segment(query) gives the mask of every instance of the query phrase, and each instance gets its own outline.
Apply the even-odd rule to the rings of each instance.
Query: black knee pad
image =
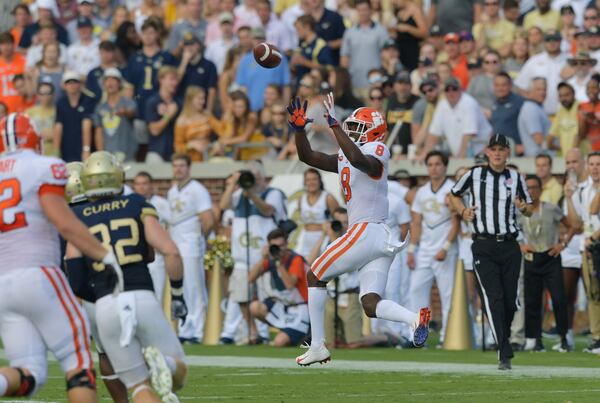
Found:
[[[67,387],[67,391],[74,388],[82,387],[87,388],[92,390],[96,390],[96,377],[95,370],[91,369],[81,369],[81,370],[69,379],[68,379],[66,383]]]
[[[24,371],[20,368],[13,368],[18,371],[20,375],[20,384],[18,389],[14,392],[7,396],[22,397],[27,396],[33,392],[35,388],[36,384],[35,378],[31,375],[25,375]]]

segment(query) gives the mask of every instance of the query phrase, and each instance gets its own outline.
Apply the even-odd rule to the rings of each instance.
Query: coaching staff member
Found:
[[[511,360],[513,353],[509,340],[511,323],[517,308],[517,290],[521,261],[521,253],[517,238],[519,230],[516,218],[516,209],[520,210],[522,214],[528,217],[532,215],[532,202],[523,176],[515,170],[506,167],[506,162],[510,152],[508,139],[503,135],[495,134],[489,141],[486,152],[489,162],[487,166],[478,166],[471,169],[456,183],[451,192],[451,203],[463,220],[470,222],[474,241],[472,247],[475,272],[488,319],[492,325],[491,329],[498,346],[499,370],[511,369]],[[461,196],[467,192],[472,196],[470,206],[464,206]]]

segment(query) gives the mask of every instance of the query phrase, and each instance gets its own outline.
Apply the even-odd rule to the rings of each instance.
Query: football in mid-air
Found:
[[[282,58],[282,54],[277,47],[271,44],[263,42],[255,46],[253,50],[253,54],[256,61],[260,65],[265,68],[273,68],[277,67],[280,63]]]

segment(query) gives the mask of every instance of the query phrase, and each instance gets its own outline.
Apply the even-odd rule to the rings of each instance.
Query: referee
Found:
[[[511,370],[511,359],[514,355],[509,341],[511,324],[514,314],[518,308],[517,291],[521,262],[521,253],[517,238],[519,230],[516,218],[516,209],[520,210],[522,214],[528,217],[532,215],[532,201],[523,177],[515,170],[506,168],[506,162],[510,152],[508,139],[503,135],[497,133],[489,141],[486,153],[489,162],[487,166],[478,166],[471,169],[461,177],[452,190],[451,203],[462,219],[471,223],[473,242],[472,248],[475,272],[488,319],[492,325],[491,329],[499,350],[499,370]],[[472,196],[470,206],[464,206],[461,196],[466,192]]]

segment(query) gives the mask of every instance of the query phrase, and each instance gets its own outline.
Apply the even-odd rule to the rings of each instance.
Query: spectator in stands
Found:
[[[263,97],[264,98],[264,102],[263,106],[257,114],[259,119],[259,123],[261,126],[265,124],[271,120],[272,106],[276,103],[281,102],[281,92],[279,86],[273,84],[269,84],[265,89]]]
[[[272,158],[276,157],[279,160],[287,159],[294,150],[295,152],[295,142],[293,138],[293,133],[287,123],[286,114],[286,106],[278,100],[270,106],[269,120],[263,124],[261,130],[265,140],[271,144],[273,149],[269,151],[268,156]]]
[[[181,100],[176,95],[178,80],[177,70],[171,66],[162,66],[158,73],[159,89],[157,94],[152,96],[147,100],[146,105],[145,119],[148,124],[148,129],[149,133],[147,162],[156,162],[169,161],[174,151],[174,129],[176,119],[180,112],[181,106]]]
[[[233,46],[227,53],[223,71],[219,76],[218,88],[219,94],[219,99],[221,110],[224,111],[230,109],[230,99],[229,95],[234,89],[239,87],[235,82],[237,71],[241,58],[244,54],[242,48],[238,46]]]
[[[428,15],[429,27],[437,23],[442,34],[446,34],[452,32],[459,32],[465,30],[471,30],[474,23],[479,22],[482,9],[480,0],[432,0]]]
[[[69,37],[66,29],[54,19],[53,10],[55,6],[54,0],[36,0],[37,7],[38,19],[29,25],[24,29],[20,39],[18,47],[22,49],[27,49],[35,43],[34,38],[38,33],[38,32],[43,25],[50,25],[54,26],[57,36],[59,42],[66,46],[69,44]]]
[[[413,108],[411,123],[411,134],[413,143],[419,150],[425,143],[433,115],[440,99],[439,85],[437,80],[433,75],[424,79],[419,86],[420,91],[423,96],[416,102]]]
[[[219,3],[219,9],[218,7],[219,14],[215,18],[207,19],[207,24],[205,36],[205,43],[207,47],[216,41],[221,38],[221,34],[220,21],[221,15],[229,14],[231,18],[232,29],[235,33],[240,27],[235,25],[235,17],[233,13],[235,6],[235,1],[231,0],[221,0]]]
[[[418,64],[416,69],[411,72],[411,79],[413,86],[413,93],[416,95],[420,95],[419,87],[423,79],[431,73],[435,71],[434,63],[435,63],[437,56],[435,48],[433,45],[425,43],[421,46],[420,50],[420,54]]]
[[[329,48],[324,39],[318,36],[316,32],[316,20],[310,15],[303,15],[296,21],[295,26],[297,35],[300,41],[299,45],[295,50],[290,61],[290,66],[293,72],[295,72],[297,82],[298,84],[305,74],[308,74],[311,69],[321,66],[331,66],[335,63],[331,49]]]
[[[10,113],[16,111],[21,98],[15,90],[13,83],[13,78],[17,75],[22,75],[25,71],[25,58],[19,53],[15,51],[15,42],[13,36],[8,32],[0,33],[0,81],[2,84],[0,87],[0,99],[8,108]]]
[[[388,4],[384,5],[381,0],[371,0],[371,4],[373,15],[372,14],[373,21],[377,22],[389,29],[393,29],[396,22],[396,18],[394,14],[394,10]],[[350,2],[344,0],[343,4],[345,7],[338,5],[338,11],[342,16],[345,20],[349,19],[354,22],[357,20],[357,17],[353,19],[344,14],[348,9],[348,13],[355,13],[355,11],[351,6]]]
[[[133,9],[131,13],[133,18],[132,19],[138,32],[141,32],[143,26],[146,21],[151,20],[160,21],[161,31],[164,26],[163,22],[164,20],[164,11],[160,4],[153,0],[142,0],[136,2],[138,6]]]
[[[527,32],[527,36],[528,46],[530,57],[541,53],[544,51],[544,34],[541,28],[536,26],[532,26]]]
[[[191,85],[186,88],[184,101],[181,113],[176,121],[174,130],[175,152],[179,154],[187,154],[193,162],[201,161],[205,161],[209,150],[211,132],[220,130],[220,122],[206,110],[206,106],[207,98],[205,89],[199,86]]]
[[[595,26],[590,28],[586,35],[587,39],[587,49],[590,53],[593,59],[600,60],[600,29]]]
[[[556,10],[552,10],[550,6],[552,0],[536,0],[536,9],[526,14],[523,23],[524,30],[527,30],[533,26],[539,27],[544,32],[554,30],[558,30],[560,26],[560,13]]]
[[[225,111],[221,123],[221,128],[218,133],[219,137],[213,148],[212,155],[223,155],[245,161],[257,159],[268,151],[264,148],[251,147],[247,148],[239,148],[244,143],[258,143],[263,142],[264,138],[260,132],[258,125],[258,120],[256,114],[250,110],[250,101],[244,92],[240,91],[235,91],[230,95],[231,101],[231,108]]]
[[[381,66],[385,74],[389,77],[395,77],[396,74],[403,69],[402,63],[400,61],[400,53],[398,49],[397,45],[391,38],[383,44],[381,49],[379,57],[381,61]]]
[[[516,78],[524,64],[528,60],[529,56],[529,51],[527,39],[523,37],[517,37],[511,45],[511,51],[510,55],[504,62],[503,69],[510,75],[512,79]]]
[[[132,100],[122,95],[123,78],[121,73],[116,67],[110,67],[103,71],[103,92],[105,95],[102,100],[96,107],[93,117],[96,143],[103,144],[102,149],[106,150],[116,155],[120,154],[124,155],[126,161],[134,161],[137,149],[137,144],[134,133],[133,126],[133,120],[136,114],[136,103]]]
[[[219,21],[221,36],[207,46],[205,53],[206,58],[214,63],[217,69],[217,73],[220,74],[223,72],[227,53],[237,43],[237,39],[234,35],[233,30],[233,14],[228,12],[224,12],[219,15]]]
[[[461,88],[466,89],[469,82],[469,75],[467,65],[467,57],[460,53],[459,43],[460,41],[460,36],[454,32],[444,35],[444,42],[445,44],[444,49],[447,55],[447,62],[452,69],[451,74],[459,80],[461,84]]]
[[[600,74],[594,74],[587,83],[587,88],[588,102],[581,103],[579,106],[579,114],[578,121],[579,125],[578,132],[578,138],[575,146],[579,146],[584,139],[588,140],[591,151],[600,151],[600,121],[597,117],[600,111],[600,102],[599,98],[600,88]]]
[[[37,35],[37,43],[28,48],[26,54],[26,67],[30,68],[36,65],[41,60],[44,47],[50,44],[56,44],[60,49],[60,64],[67,64],[67,46],[66,46],[58,41],[56,35],[56,26],[45,23],[41,25]]]
[[[587,7],[584,12],[583,17],[583,29],[587,31],[591,31],[593,27],[594,28],[597,28],[599,16],[598,10],[596,5],[596,7]]]
[[[412,143],[411,134],[411,118],[413,107],[420,98],[412,94],[412,89],[410,75],[407,71],[402,71],[395,77],[394,86],[394,94],[387,99],[385,116],[390,132],[392,132],[395,125],[401,126],[393,143],[402,146],[402,154],[406,155],[408,151],[408,146]]]
[[[252,113],[260,110],[263,104],[263,96],[265,88],[270,84],[276,84],[283,88],[283,99],[291,99],[290,78],[290,71],[288,65],[287,59],[283,57],[280,64],[276,67],[272,69],[268,69],[260,68],[255,59],[250,49],[241,59],[237,71],[235,81],[238,85],[245,88],[249,99]],[[252,29],[252,37],[255,45],[265,40],[265,32],[263,28],[260,27]]]
[[[261,276],[266,273],[270,274],[269,278],[272,285],[266,299],[251,301],[250,310],[252,316],[274,327],[279,330],[271,344],[276,347],[281,347],[300,344],[308,334],[309,326],[309,316],[307,303],[308,297],[308,289],[306,277],[307,266],[303,257],[288,248],[287,241],[287,235],[282,229],[274,229],[267,236],[267,245],[263,246],[262,253],[262,259],[253,266],[248,275],[248,282],[253,283]]]
[[[575,93],[573,87],[563,81],[557,88],[559,95],[560,105],[551,126],[548,138],[548,149],[556,152],[558,156],[564,156],[566,152],[572,148],[577,140],[578,132],[578,114],[579,104],[575,99]]]
[[[107,41],[116,42],[118,35],[118,30],[121,25],[126,22],[129,22],[129,12],[125,6],[120,5],[120,6],[115,7],[113,11],[111,11],[111,25],[105,30],[100,34],[100,41]],[[103,18],[99,17],[99,21]]]
[[[396,31],[396,42],[400,52],[400,60],[405,67],[409,70],[413,70],[417,67],[418,59],[420,54],[419,49],[419,43],[428,37],[428,25],[422,9],[411,0],[397,0],[394,4],[396,14],[397,24],[393,27]]]
[[[486,53],[483,58],[483,74],[480,74],[471,78],[467,91],[472,96],[476,99],[482,108],[487,118],[491,117],[491,109],[495,102],[494,83],[494,78],[501,70],[501,60],[500,56],[497,52],[492,50]]]
[[[206,108],[208,112],[213,112],[217,90],[217,82],[218,78],[216,68],[213,62],[205,58],[203,54],[204,46],[196,36],[190,32],[186,32],[183,37],[183,55],[180,63],[178,67],[179,84],[178,89],[178,96],[183,96],[187,87],[191,85],[196,85],[202,87],[205,91],[207,99],[206,102]]]
[[[35,89],[40,82],[47,81],[51,82],[54,86],[54,101],[57,102],[63,95],[62,85],[64,70],[64,65],[60,62],[61,48],[59,43],[57,42],[45,45],[42,50],[42,59],[34,66],[26,71],[26,80],[27,78],[29,88]]]
[[[291,33],[287,28],[272,11],[271,1],[267,0],[256,0],[256,12],[259,18],[260,24],[264,29],[266,33],[266,41],[276,46],[282,52],[287,53],[295,48],[296,44],[293,41],[293,37]]]
[[[512,78],[505,72],[499,72],[494,78],[494,89],[495,101],[491,109],[491,113],[490,122],[494,133],[500,133],[506,136],[514,146],[510,148],[514,150],[516,155],[522,155],[524,151],[519,132],[517,121],[524,99],[519,95],[513,92]]]
[[[83,161],[89,157],[93,145],[92,128],[92,115],[95,104],[93,99],[82,93],[82,86],[79,74],[75,72],[67,71],[63,76],[64,95],[58,100],[56,108],[56,120],[54,136],[54,149],[58,150],[62,159],[67,162],[76,161]]]
[[[174,55],[179,56],[183,50],[183,44],[184,34],[187,32],[192,32],[203,44],[205,39],[207,23],[202,16],[202,0],[186,0],[186,11],[185,18],[179,21],[172,26],[166,46],[166,49]]]
[[[426,156],[437,144],[441,137],[445,137],[451,156],[460,158],[471,157],[476,155],[482,151],[485,143],[492,133],[492,129],[475,99],[468,94],[462,92],[459,81],[451,76],[444,84],[445,99],[440,101],[434,113],[425,146],[417,157],[417,161],[424,161]]]
[[[567,81],[575,90],[575,97],[578,102],[584,102],[587,100],[586,89],[586,85],[594,72],[594,67],[597,63],[596,59],[591,58],[588,52],[577,52],[576,56],[567,59],[568,67],[572,70],[573,74]],[[566,67],[563,72],[567,69]]]
[[[252,28],[261,26],[260,19],[257,13],[256,8],[256,0],[241,0],[238,5],[234,8],[233,12],[235,16],[236,20],[236,24],[248,26],[252,27]]]
[[[101,27],[97,23],[94,16],[95,0],[77,0],[78,6],[78,12],[76,18],[68,22],[65,26],[69,35],[69,43],[73,44],[81,40],[80,36],[81,34],[79,24],[79,20],[82,18],[86,18],[90,20],[91,35],[92,34],[96,40],[101,32]]]
[[[369,90],[368,99],[368,106],[374,108],[380,112],[380,113],[385,114],[385,110],[384,103],[385,100],[383,92],[380,88],[374,87]]]
[[[243,26],[235,31],[237,36],[238,41],[238,45],[243,51],[245,53],[252,51],[255,44],[254,39],[252,35],[253,31],[249,26]],[[259,30],[255,32],[260,32]]]
[[[468,61],[468,63],[473,60],[479,59],[479,56],[477,52],[476,43],[474,37],[470,31],[463,31],[459,33],[459,45],[460,53],[466,57]]]
[[[537,55],[533,56],[525,63],[515,81],[518,90],[522,96],[526,96],[535,77],[543,77],[546,79],[548,88],[555,89],[560,81],[560,72],[566,62],[566,56],[561,53],[560,46],[561,37],[559,31],[551,31],[544,36],[544,45],[545,51]],[[547,114],[554,115],[558,107],[558,97],[556,91],[550,91],[544,102],[544,110]]]
[[[56,7],[54,11],[57,22],[62,25],[65,26],[70,22],[77,19],[78,13],[78,2],[75,0],[56,0]]]
[[[94,68],[87,74],[85,85],[86,89],[93,93],[96,100],[99,101],[102,95],[102,83],[105,69],[117,67],[117,57],[116,55],[117,49],[114,43],[110,41],[103,41],[98,45],[100,65]]]
[[[507,57],[511,51],[511,46],[515,38],[516,32],[516,26],[500,14],[500,0],[484,0],[484,5],[481,20],[473,26],[473,34],[476,40],[478,49],[489,48],[493,49],[503,57]]]
[[[575,13],[573,8],[570,4],[566,4],[560,8],[561,28],[561,34],[562,38],[561,47],[562,51],[566,53],[572,53],[571,50],[572,50],[576,32],[578,31],[578,27],[575,23]]]
[[[119,52],[118,55],[119,65],[126,64],[132,55],[142,48],[142,44],[141,39],[137,32],[133,23],[129,21],[124,21],[117,29],[115,42]]]
[[[23,74],[16,74],[12,79],[12,84],[13,88],[17,95],[16,102],[12,104],[13,112],[23,112],[30,107],[35,105],[35,92],[28,91],[28,87],[26,83],[26,80]]]
[[[318,36],[326,41],[327,45],[331,51],[332,63],[335,67],[339,64],[340,56],[340,51],[342,44],[342,40],[345,30],[345,26],[342,17],[336,12],[325,8],[325,0],[308,0],[308,9],[310,10],[310,14],[314,19],[316,23],[316,32]]]
[[[388,38],[388,34],[386,28],[371,19],[372,15],[371,6],[369,0],[357,0],[355,7],[358,13],[358,23],[345,31],[340,52],[341,57],[340,61],[340,65],[348,69],[351,75],[354,94],[364,97],[368,90],[369,86],[367,75],[370,70],[381,66],[379,55],[384,43]]]
[[[42,139],[42,155],[55,155],[56,151],[53,147],[54,128],[56,116],[56,106],[54,100],[54,85],[50,82],[41,82],[37,87],[37,104],[34,106],[26,110],[25,112],[34,122],[39,132]]]
[[[535,157],[535,175],[540,179],[542,187],[541,188],[541,199],[542,201],[556,205],[558,204],[563,195],[563,187],[552,174],[552,166],[553,162],[552,157],[542,152]]]
[[[25,29],[31,22],[31,13],[28,6],[22,3],[16,5],[13,9],[11,13],[13,15],[15,22],[13,27],[8,32],[13,36],[15,45],[16,47],[19,43],[22,35]]]
[[[546,97],[548,85],[546,79],[542,77],[537,77],[532,80],[531,88],[528,96],[523,105],[519,114],[517,123],[518,125],[520,138],[524,148],[524,156],[533,157],[540,153],[546,147],[547,139],[551,123],[543,108],[543,104]]]
[[[99,41],[93,37],[93,27],[91,19],[87,17],[79,17],[77,20],[77,25],[78,41],[73,41],[67,50],[67,69],[77,72],[81,77],[84,82],[86,79],[87,75],[91,70],[100,65],[100,60],[98,48],[99,46]]]
[[[112,25],[114,10],[111,0],[95,0],[96,8],[93,14],[96,23],[101,33],[111,30]]]

